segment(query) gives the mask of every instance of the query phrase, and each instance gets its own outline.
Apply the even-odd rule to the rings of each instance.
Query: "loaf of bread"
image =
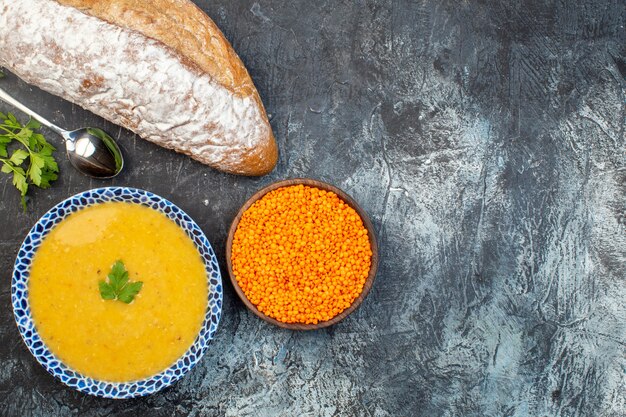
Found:
[[[56,95],[60,96],[136,133],[140,136],[161,146],[175,150],[222,171],[246,175],[263,175],[272,170],[277,161],[278,151],[263,105],[248,73],[237,55],[211,19],[189,0],[0,0],[0,64],[26,81]]]

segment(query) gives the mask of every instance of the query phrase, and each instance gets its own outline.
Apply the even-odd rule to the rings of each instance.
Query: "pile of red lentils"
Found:
[[[316,324],[331,319],[349,307],[361,293],[370,270],[372,253],[366,228],[357,212],[338,197],[335,193],[308,186],[297,185],[284,187],[271,191],[258,200],[243,214],[234,235],[231,257],[233,271],[239,285],[248,299],[264,314],[284,323]]]

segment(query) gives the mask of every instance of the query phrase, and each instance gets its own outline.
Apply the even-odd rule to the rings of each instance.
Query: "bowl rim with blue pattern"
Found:
[[[17,327],[28,349],[36,359],[47,371],[66,385],[84,393],[102,397],[120,399],[130,398],[152,394],[174,383],[195,366],[204,354],[217,329],[221,315],[223,291],[220,269],[214,252],[210,243],[198,225],[184,211],[168,200],[148,191],[127,187],[105,187],[84,191],[64,200],[57,204],[40,218],[27,235],[18,252],[13,272],[11,294],[12,303]],[[62,220],[72,213],[84,208],[106,202],[126,202],[143,205],[154,209],[164,214],[178,225],[191,238],[202,257],[207,275],[208,293],[207,308],[201,329],[190,348],[171,366],[155,375],[144,379],[127,382],[107,382],[85,376],[71,369],[54,356],[41,339],[35,327],[30,310],[28,296],[28,283],[30,267],[34,254],[47,234]]]

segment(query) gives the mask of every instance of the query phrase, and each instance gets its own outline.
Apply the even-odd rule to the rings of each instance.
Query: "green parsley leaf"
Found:
[[[22,141],[29,141],[29,138],[33,135],[33,131],[27,128],[22,128],[20,127],[18,132],[16,134],[16,138],[20,139]],[[17,122],[16,122],[16,123],[20,124]]]
[[[26,194],[28,186],[24,172],[20,172],[16,169],[14,169],[13,176],[13,185],[20,191],[22,196]]]
[[[118,300],[119,300],[125,303],[130,303],[141,289],[143,285],[143,282],[139,281],[137,282],[129,283],[122,289],[118,296]]]
[[[34,131],[40,127],[40,123],[31,118],[25,126],[21,124],[13,114],[0,112],[0,155],[1,173],[13,174],[13,183],[20,193],[22,205],[26,211],[26,195],[29,185],[33,185],[43,188],[49,188],[51,182],[57,179],[58,165],[53,155],[55,148],[47,142],[44,136]]]
[[[42,174],[42,170],[45,165],[45,161],[42,156],[34,153],[31,157],[31,165],[29,173],[29,176],[33,183],[38,186],[41,186]]]
[[[11,113],[7,113],[7,118],[8,119],[4,120],[5,124],[16,129],[20,129],[22,126],[17,120],[15,116]]]
[[[127,304],[131,303],[143,286],[143,282],[139,281],[135,282],[129,282],[129,276],[124,264],[120,259],[113,264],[110,272],[107,276],[109,282],[103,281],[99,281],[99,288],[101,296],[104,300],[118,300]]]
[[[53,157],[42,152],[41,154],[40,154],[44,162],[44,168],[50,171],[55,173],[59,171],[59,169],[57,163]]]
[[[51,155],[52,150],[53,151],[57,149],[56,148],[47,142],[45,138],[42,134],[36,133],[32,133],[32,137],[36,143],[40,147],[42,154],[44,150],[49,150]]]
[[[108,276],[109,282],[112,286],[115,291],[119,292],[128,281],[128,274],[122,261],[118,260],[113,266]]]
[[[45,189],[49,188],[50,186],[50,182],[55,181],[58,177],[56,173],[50,171],[44,172],[41,177],[41,182],[39,186],[40,188]]]
[[[36,120],[32,118],[31,118],[25,126],[27,128],[33,130],[39,129],[41,126],[41,124]]]
[[[29,156],[29,153],[21,149],[18,149],[14,151],[9,160],[12,164],[17,166],[21,165],[24,160]]]
[[[26,179],[26,176],[22,168],[18,167],[13,167],[13,185],[20,191],[21,199],[21,204],[24,210],[26,210],[26,199],[25,197],[27,193],[28,189],[28,183]]]
[[[99,288],[101,296],[104,300],[114,300],[116,297],[115,292],[110,284],[109,284],[104,281],[100,281],[99,284]]]

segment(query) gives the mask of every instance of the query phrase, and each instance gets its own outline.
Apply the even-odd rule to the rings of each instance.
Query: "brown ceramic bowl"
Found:
[[[343,191],[329,184],[315,180],[299,178],[281,181],[271,184],[254,194],[241,208],[231,224],[226,245],[226,257],[228,272],[233,286],[239,297],[251,311],[263,320],[283,328],[295,330],[313,330],[330,326],[342,320],[356,309],[367,295],[373,283],[376,274],[378,263],[378,248],[373,226],[369,218],[363,209],[348,195]],[[368,233],[372,254],[370,271],[361,293],[348,308],[330,320],[312,324],[284,323],[268,316],[261,312],[247,298],[238,284],[233,272],[231,258],[231,252],[234,235],[243,214],[253,204],[269,192],[282,187],[302,184],[333,192],[347,204],[355,210],[361,218]]]

